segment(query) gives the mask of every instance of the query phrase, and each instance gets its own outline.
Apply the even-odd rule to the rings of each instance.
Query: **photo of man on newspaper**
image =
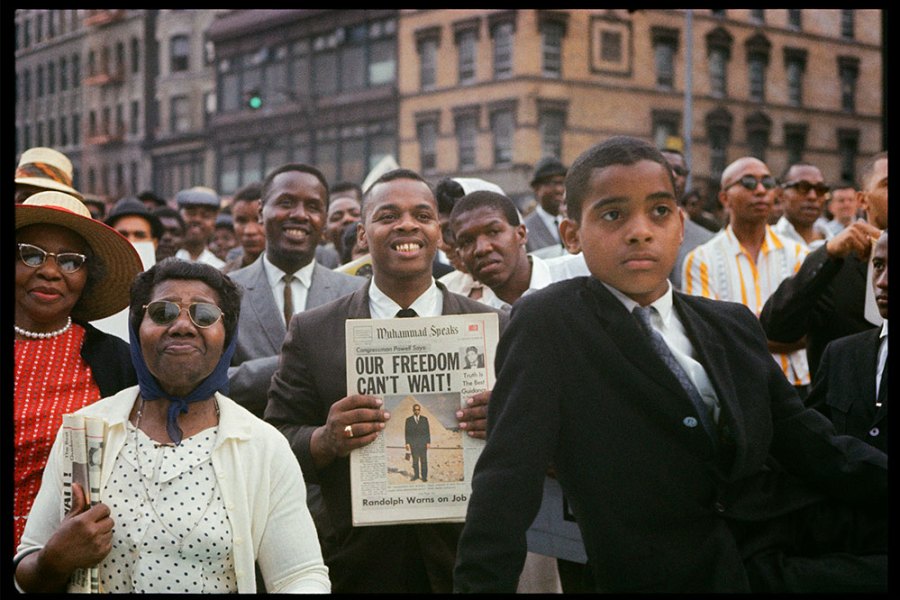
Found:
[[[388,485],[402,485],[464,481],[464,465],[461,430],[456,427],[457,421],[455,414],[459,407],[460,393],[429,393],[425,394],[408,394],[386,395],[384,399],[386,408],[393,414],[406,417],[389,420],[384,431],[387,475]]]

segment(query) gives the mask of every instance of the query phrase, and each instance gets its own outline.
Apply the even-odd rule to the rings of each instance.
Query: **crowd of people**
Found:
[[[433,184],[414,171],[400,167],[373,174],[371,183],[331,182],[313,164],[285,163],[224,199],[211,187],[193,186],[166,200],[149,190],[108,204],[73,187],[70,159],[50,147],[23,152],[16,171],[14,582],[20,592],[65,592],[76,571],[95,568],[102,591],[117,592],[766,592],[875,592],[887,590],[887,225],[887,152],[868,159],[858,182],[834,181],[815,164],[793,163],[777,178],[758,157],[740,156],[722,171],[715,208],[703,204],[681,151],[618,135],[590,147],[568,167],[557,157],[542,157],[530,177],[534,200],[524,210],[496,183],[473,177],[447,177]],[[346,320],[420,317],[494,312],[500,325],[493,387],[464,397],[456,415],[458,431],[485,443],[473,472],[465,522],[353,526],[349,454],[377,440],[392,417],[382,397],[347,389]],[[532,551],[527,539],[549,479],[560,486],[581,534],[587,561],[578,563]],[[63,414],[104,418],[108,427],[98,503],[79,483],[67,484]],[[405,445],[419,486],[428,481],[429,421],[416,403],[405,419]],[[485,357],[469,347],[465,368],[485,369]]]

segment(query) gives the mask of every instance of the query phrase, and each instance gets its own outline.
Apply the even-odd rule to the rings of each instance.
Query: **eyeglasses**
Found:
[[[155,301],[143,306],[143,308],[154,323],[161,325],[169,325],[177,319],[185,307],[177,303],[169,301]],[[201,328],[209,328],[223,317],[223,311],[213,303],[197,302],[187,306],[189,317],[193,324]]]
[[[749,191],[755,191],[760,182],[766,190],[771,190],[777,186],[777,182],[773,176],[765,176],[760,179],[752,175],[746,175],[726,186],[725,190],[729,189],[735,185],[739,184]]]
[[[786,182],[781,186],[785,189],[794,187],[800,195],[805,196],[812,190],[815,190],[816,196],[823,196],[830,191],[831,187],[823,182],[815,183],[805,180],[799,180],[795,181]]]
[[[56,253],[48,252],[37,246],[25,243],[18,243],[18,247],[19,257],[26,266],[33,268],[37,268],[44,264],[48,256],[54,257],[59,269],[65,273],[73,273],[79,270],[85,263],[87,258],[84,254],[68,252],[62,253]]]

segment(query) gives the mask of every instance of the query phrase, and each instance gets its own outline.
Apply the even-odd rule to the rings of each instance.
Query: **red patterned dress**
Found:
[[[92,375],[91,369],[80,354],[86,330],[74,323],[68,331],[56,337],[38,340],[15,339],[14,414],[14,446],[15,450],[14,485],[14,520],[15,548],[19,543],[26,520],[41,484],[41,476],[64,414],[73,412],[100,399],[100,390]]]

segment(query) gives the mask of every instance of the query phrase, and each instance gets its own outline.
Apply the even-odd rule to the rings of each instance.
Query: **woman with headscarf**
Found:
[[[100,589],[110,592],[257,592],[253,566],[257,563],[268,592],[330,592],[330,583],[314,525],[306,505],[303,473],[282,433],[228,398],[227,370],[236,344],[241,294],[229,277],[209,265],[168,258],[138,276],[132,286],[129,325],[132,357],[140,383],[81,410],[78,414],[104,418],[108,427],[100,478],[100,503],[87,508],[81,488],[74,484],[72,509],[63,515],[63,436],[58,436],[16,558],[15,584],[25,591],[62,592],[76,569],[98,566]]]
[[[62,416],[135,384],[136,378],[127,343],[92,326],[89,322],[109,316],[127,307],[131,282],[142,268],[139,256],[129,242],[112,228],[92,218],[88,208],[76,197],[57,191],[44,191],[33,195],[15,206],[17,252],[15,274],[14,327],[15,331],[14,370],[14,534],[17,547],[38,488],[54,437],[62,422]]]

